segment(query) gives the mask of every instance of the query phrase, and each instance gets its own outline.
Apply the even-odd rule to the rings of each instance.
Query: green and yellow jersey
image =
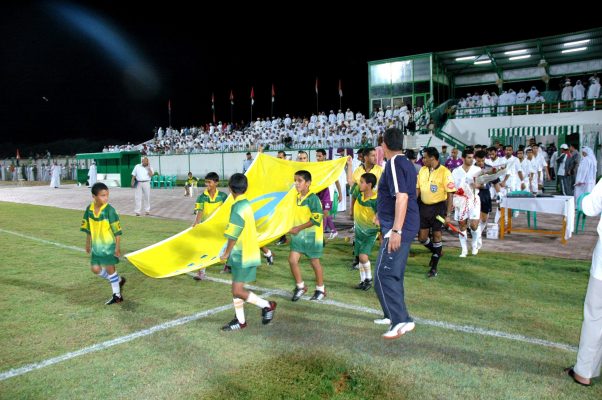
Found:
[[[296,205],[294,212],[294,219],[293,226],[303,225],[309,221],[313,222],[311,226],[301,231],[296,235],[292,235],[291,246],[291,251],[298,252],[304,254],[310,258],[321,258],[323,251],[323,209],[319,197],[314,193],[309,193],[302,197],[301,194],[297,194]]]
[[[223,204],[228,196],[224,193],[217,190],[212,198],[209,193],[206,189],[203,194],[199,195],[196,201],[195,206],[195,211],[203,211],[201,222],[207,219]]]
[[[356,233],[359,231],[366,234],[377,234],[380,228],[374,223],[377,207],[377,193],[373,192],[372,197],[366,198],[363,192],[358,197],[354,205],[354,220]]]
[[[94,203],[93,203],[85,210],[80,229],[91,236],[91,253],[93,265],[112,265],[119,262],[118,258],[113,254],[115,253],[116,241],[115,237],[122,234],[119,218],[118,214],[112,206],[108,204],[103,205],[97,214],[94,210]]]
[[[225,237],[236,241],[229,258],[226,263],[233,268],[233,275],[236,269],[252,269],[254,275],[255,267],[261,265],[261,260],[253,210],[245,195],[240,195],[235,200],[232,206],[229,221],[224,234]],[[235,279],[235,281],[249,281],[246,279]]]
[[[377,192],[373,192],[372,196],[368,198],[362,193],[359,194],[354,204],[354,215],[355,233],[354,252],[356,256],[360,254],[370,254],[373,247],[379,231],[379,227],[374,222],[377,210]]]

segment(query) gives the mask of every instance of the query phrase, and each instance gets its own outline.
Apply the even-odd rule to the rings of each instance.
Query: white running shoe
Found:
[[[337,237],[338,235],[338,231],[334,231],[336,232],[331,232],[331,233],[328,239],[331,240]]]
[[[461,258],[466,258],[468,254],[466,250],[466,253],[465,251],[461,251],[463,252],[458,256]]]
[[[473,248],[472,251],[472,255],[475,256],[477,255],[479,250],[477,249],[479,248]]]
[[[390,328],[391,329],[381,336],[385,339],[394,339],[398,338],[402,336],[406,333],[412,331],[415,327],[415,322],[406,322],[404,323],[400,323]]]
[[[375,319],[374,322],[375,324],[384,325],[390,325],[391,323],[390,319],[388,318],[382,318],[380,319]]]

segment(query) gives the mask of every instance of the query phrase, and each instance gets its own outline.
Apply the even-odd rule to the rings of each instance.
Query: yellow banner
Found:
[[[328,187],[338,179],[344,168],[347,158],[331,161],[305,163],[283,160],[260,153],[246,173],[249,183],[247,197],[253,207],[260,246],[266,245],[286,234],[293,226],[293,215],[291,211],[296,205],[295,200],[297,192],[294,186],[294,173],[299,170],[307,170],[312,174],[311,192],[318,192]],[[227,243],[224,232],[230,216],[232,199],[230,195],[225,203],[206,221],[151,246],[125,255],[127,259],[146,275],[155,278],[165,278],[204,268],[219,262],[219,256]]]

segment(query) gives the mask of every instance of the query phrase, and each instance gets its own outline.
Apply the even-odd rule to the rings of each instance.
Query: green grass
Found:
[[[246,305],[249,327],[240,333],[221,333],[218,328],[233,317],[231,310],[0,382],[0,398],[165,398],[358,399],[451,398],[602,399],[602,386],[598,380],[593,388],[581,388],[562,374],[562,368],[574,364],[576,353],[498,338],[469,334],[419,324],[415,331],[392,343],[379,339],[384,327],[372,324],[373,315],[304,301],[293,303],[286,299],[273,296],[279,303],[274,323],[262,327],[257,308]],[[89,272],[87,254],[0,232],[0,373],[231,302],[228,285],[212,282],[194,282],[188,275],[160,280],[147,278],[124,259],[117,269],[128,278],[122,305],[103,306],[110,293],[110,286]],[[412,316],[514,333],[574,345],[578,344],[589,266],[587,262],[511,254],[481,252],[477,258],[459,259],[457,249],[446,248],[437,279],[426,280],[428,254],[417,246],[406,270],[406,300]],[[0,202],[0,228],[83,249],[85,238],[78,230],[82,212],[62,209]],[[350,246],[338,241],[327,245],[323,262],[328,299],[379,309],[375,293],[354,291],[359,272],[349,272]],[[123,251],[134,251],[185,229],[189,222],[123,216]],[[257,286],[290,290],[293,284],[286,260],[289,249],[273,245],[277,265],[259,268]],[[304,280],[313,286],[313,273],[304,261]],[[209,269],[210,275],[218,277],[218,266]]]

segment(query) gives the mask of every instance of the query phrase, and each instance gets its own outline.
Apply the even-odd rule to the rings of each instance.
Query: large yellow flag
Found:
[[[249,184],[247,195],[254,211],[259,244],[263,246],[279,238],[293,227],[293,215],[292,211],[295,206],[296,190],[294,186],[294,173],[299,170],[307,170],[312,174],[311,192],[320,192],[338,179],[346,163],[346,157],[333,161],[302,163],[279,159],[260,153],[246,173]],[[233,196],[229,196],[225,203],[206,221],[153,245],[126,255],[127,259],[145,274],[155,278],[165,278],[204,268],[219,262],[219,256],[227,242],[224,232],[229,220]]]

